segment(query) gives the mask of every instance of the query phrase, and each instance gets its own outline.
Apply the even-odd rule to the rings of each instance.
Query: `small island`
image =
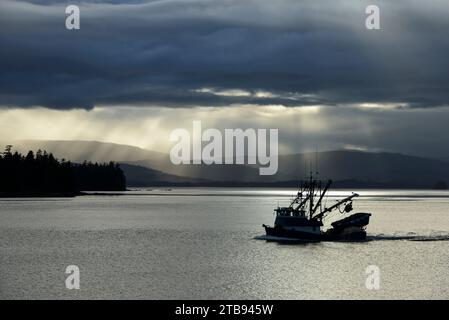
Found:
[[[7,145],[4,152],[0,154],[0,197],[70,197],[84,194],[81,191],[122,191],[126,190],[126,179],[124,174],[118,164],[113,162],[105,163],[97,163],[85,162],[81,164],[71,162],[64,159],[59,160],[50,153],[40,150],[35,153],[30,150],[25,156],[17,152],[12,152],[12,145]]]

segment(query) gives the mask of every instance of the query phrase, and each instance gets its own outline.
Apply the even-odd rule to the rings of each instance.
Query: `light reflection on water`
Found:
[[[272,190],[266,189],[160,189],[132,191],[122,196],[89,196],[67,199],[0,199],[0,297],[5,298],[185,298],[247,299],[360,298],[449,298],[449,253],[448,249],[449,225],[449,191],[360,190],[361,197],[354,202],[355,211],[373,213],[367,230],[370,241],[363,243],[324,243],[300,245],[286,245],[254,239],[264,234],[261,224],[273,224],[272,210],[277,204],[284,205],[297,190],[291,189]],[[81,269],[81,291],[69,291],[64,288],[65,266],[76,263]],[[365,268],[371,264],[379,265],[382,275],[380,291],[370,291],[365,288]],[[350,190],[337,190],[330,195],[339,197],[350,194]]]
[[[125,192],[102,192],[102,194],[108,194],[113,195],[117,194],[136,195],[143,195],[172,196],[176,195],[180,196],[184,195],[199,196],[225,196],[270,197],[283,197],[292,198],[297,194],[297,189],[291,188],[278,189],[260,188],[171,188],[164,188],[156,187],[154,188],[130,188],[130,190]],[[407,190],[363,189],[357,190],[347,189],[329,190],[326,197],[333,198],[340,198],[356,193],[362,198],[381,198],[384,200],[411,200],[415,199],[424,200],[431,198],[449,198],[449,190]],[[95,195],[95,192],[86,192]]]

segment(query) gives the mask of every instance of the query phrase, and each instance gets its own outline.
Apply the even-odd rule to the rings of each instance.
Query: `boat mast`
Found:
[[[308,219],[312,219],[313,211],[313,200],[314,194],[315,180],[313,179],[312,166],[310,162],[310,183],[309,187],[310,189],[309,193],[310,199],[309,210],[309,214],[310,218]]]
[[[320,197],[313,210],[313,214],[315,214],[316,211],[321,204],[323,198],[330,186],[332,182],[332,180],[329,180],[326,185],[323,191],[320,196]]]

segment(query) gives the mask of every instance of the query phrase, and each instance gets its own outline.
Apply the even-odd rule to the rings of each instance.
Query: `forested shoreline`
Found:
[[[52,195],[58,195],[67,196],[80,194],[81,191],[121,191],[126,190],[126,179],[124,174],[118,164],[113,162],[105,163],[96,163],[86,162],[79,164],[63,159],[59,160],[55,158],[52,154],[45,151],[39,150],[35,153],[31,150],[25,155],[15,152],[11,152],[12,146],[8,145],[0,156],[0,195],[12,196],[17,195],[37,196]]]

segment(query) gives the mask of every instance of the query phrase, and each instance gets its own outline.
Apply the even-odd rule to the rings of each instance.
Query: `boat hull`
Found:
[[[274,227],[263,225],[265,229],[267,236],[298,241],[303,242],[309,242],[332,241],[345,241],[349,242],[364,241],[366,240],[366,231],[362,229],[354,230],[350,232],[344,232],[340,233],[332,232],[327,232],[316,234],[306,232],[284,229],[285,228]]]
[[[268,236],[282,238],[286,238],[299,241],[310,242],[318,242],[322,240],[322,234],[318,233],[311,233],[307,232],[288,229],[281,227],[274,227],[263,225],[265,229],[267,237]]]
[[[283,238],[287,238],[293,240],[308,242],[327,241],[366,241],[366,235],[365,226],[369,223],[370,213],[357,213],[333,223],[331,228],[325,232],[309,232],[302,230],[293,229],[285,226],[275,225],[274,227],[263,225],[268,236]]]
[[[346,241],[350,242],[355,241],[365,241],[366,239],[366,231],[363,229],[359,229],[357,230],[353,230],[350,232],[336,233],[331,231],[322,234],[322,241]]]

